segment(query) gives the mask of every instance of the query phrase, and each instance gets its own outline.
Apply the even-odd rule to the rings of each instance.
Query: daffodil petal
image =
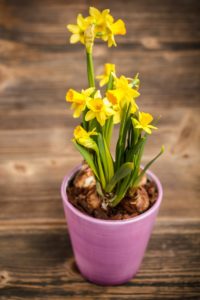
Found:
[[[89,10],[89,14],[93,17],[98,18],[100,14],[100,11],[94,7],[90,7]]]
[[[82,92],[84,95],[90,97],[88,96],[92,96],[90,95],[96,90],[94,89],[96,88],[92,87],[85,90],[82,90]]]
[[[121,115],[119,110],[118,112],[115,112],[113,119],[114,124],[116,124],[120,123],[121,119]]]
[[[101,94],[100,90],[97,90],[94,96],[95,100],[97,98],[101,98]]]
[[[78,34],[72,34],[70,38],[70,43],[72,44],[76,43],[80,41],[80,35]]]
[[[83,106],[77,106],[75,110],[74,109],[73,117],[75,118],[79,118],[81,113],[83,110]]]
[[[149,134],[153,133],[152,132],[150,128],[149,127],[145,127],[143,128],[144,130],[145,131]]]
[[[100,87],[101,87],[108,83],[109,78],[107,77],[108,78],[104,77],[99,83]]]
[[[90,111],[88,111],[85,116],[85,120],[88,121],[89,121],[95,118],[95,116],[94,112]]]
[[[78,32],[80,31],[78,26],[77,25],[69,24],[68,26],[67,24],[67,29],[74,34],[80,33]]]
[[[102,112],[101,112],[96,116],[97,118],[97,120],[103,128],[104,125],[106,120],[105,114]]]
[[[84,27],[84,19],[82,15],[83,14],[78,14],[77,19],[77,23],[80,28]]]
[[[113,34],[118,35],[124,35],[126,34],[126,30],[125,23],[120,19],[118,20],[114,23],[113,23],[111,27]]]
[[[148,127],[154,129],[158,129],[158,128],[152,125],[148,125]]]

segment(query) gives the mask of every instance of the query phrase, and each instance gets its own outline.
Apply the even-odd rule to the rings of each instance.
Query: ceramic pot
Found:
[[[97,284],[106,285],[116,285],[124,283],[128,281],[136,275],[142,261],[155,221],[162,199],[163,193],[162,186],[159,180],[151,171],[147,171],[147,176],[156,183],[158,191],[158,198],[152,207],[142,214],[131,219],[123,220],[103,220],[94,218],[81,212],[72,205],[68,200],[66,190],[69,180],[80,167],[80,166],[73,170],[70,174],[65,177],[62,183],[61,192],[65,214],[76,263],[82,275],[88,280]]]

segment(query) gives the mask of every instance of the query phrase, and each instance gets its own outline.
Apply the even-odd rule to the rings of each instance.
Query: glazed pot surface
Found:
[[[94,218],[81,212],[72,205],[68,200],[66,190],[69,180],[80,167],[80,166],[75,169],[67,176],[63,180],[61,188],[61,192],[64,209],[75,258],[77,265],[80,271],[85,278],[95,283],[103,285],[115,285],[127,282],[136,274],[142,261],[155,221],[162,200],[163,192],[160,181],[151,171],[147,171],[147,176],[156,183],[158,191],[158,198],[152,207],[142,214],[133,218],[125,220],[103,220]]]

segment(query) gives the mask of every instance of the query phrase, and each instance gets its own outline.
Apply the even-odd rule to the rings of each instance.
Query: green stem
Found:
[[[113,128],[113,116],[111,117],[110,118],[106,120],[106,123],[104,127],[103,134],[104,132],[104,137],[107,143],[108,148],[110,148],[110,142],[112,134]],[[114,89],[113,88],[113,78],[114,80],[112,73],[110,73],[109,78],[108,85],[107,83],[106,91]]]
[[[115,166],[115,170],[118,170],[120,166],[123,162],[123,153],[124,155],[126,141],[127,131],[128,130],[127,125],[129,117],[130,111],[130,103],[127,109],[127,106],[125,105],[122,112],[122,120],[121,122],[119,136],[116,149],[115,160],[116,161]]]
[[[95,87],[94,71],[93,61],[92,54],[93,53],[90,53],[86,52],[87,62],[87,70],[88,82],[90,87]]]

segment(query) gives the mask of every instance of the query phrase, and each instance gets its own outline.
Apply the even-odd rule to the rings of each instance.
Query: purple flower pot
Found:
[[[151,172],[147,170],[147,175],[156,183],[158,190],[158,198],[154,205],[146,212],[134,218],[125,220],[102,220],[91,217],[77,210],[68,200],[66,190],[69,180],[79,168],[78,166],[72,173],[64,178],[61,188],[61,193],[63,201],[64,209],[76,262],[80,271],[85,278],[92,282],[103,285],[115,285],[124,283],[131,279],[137,273],[143,258],[155,221],[162,199],[163,192],[161,184],[157,177]]]

